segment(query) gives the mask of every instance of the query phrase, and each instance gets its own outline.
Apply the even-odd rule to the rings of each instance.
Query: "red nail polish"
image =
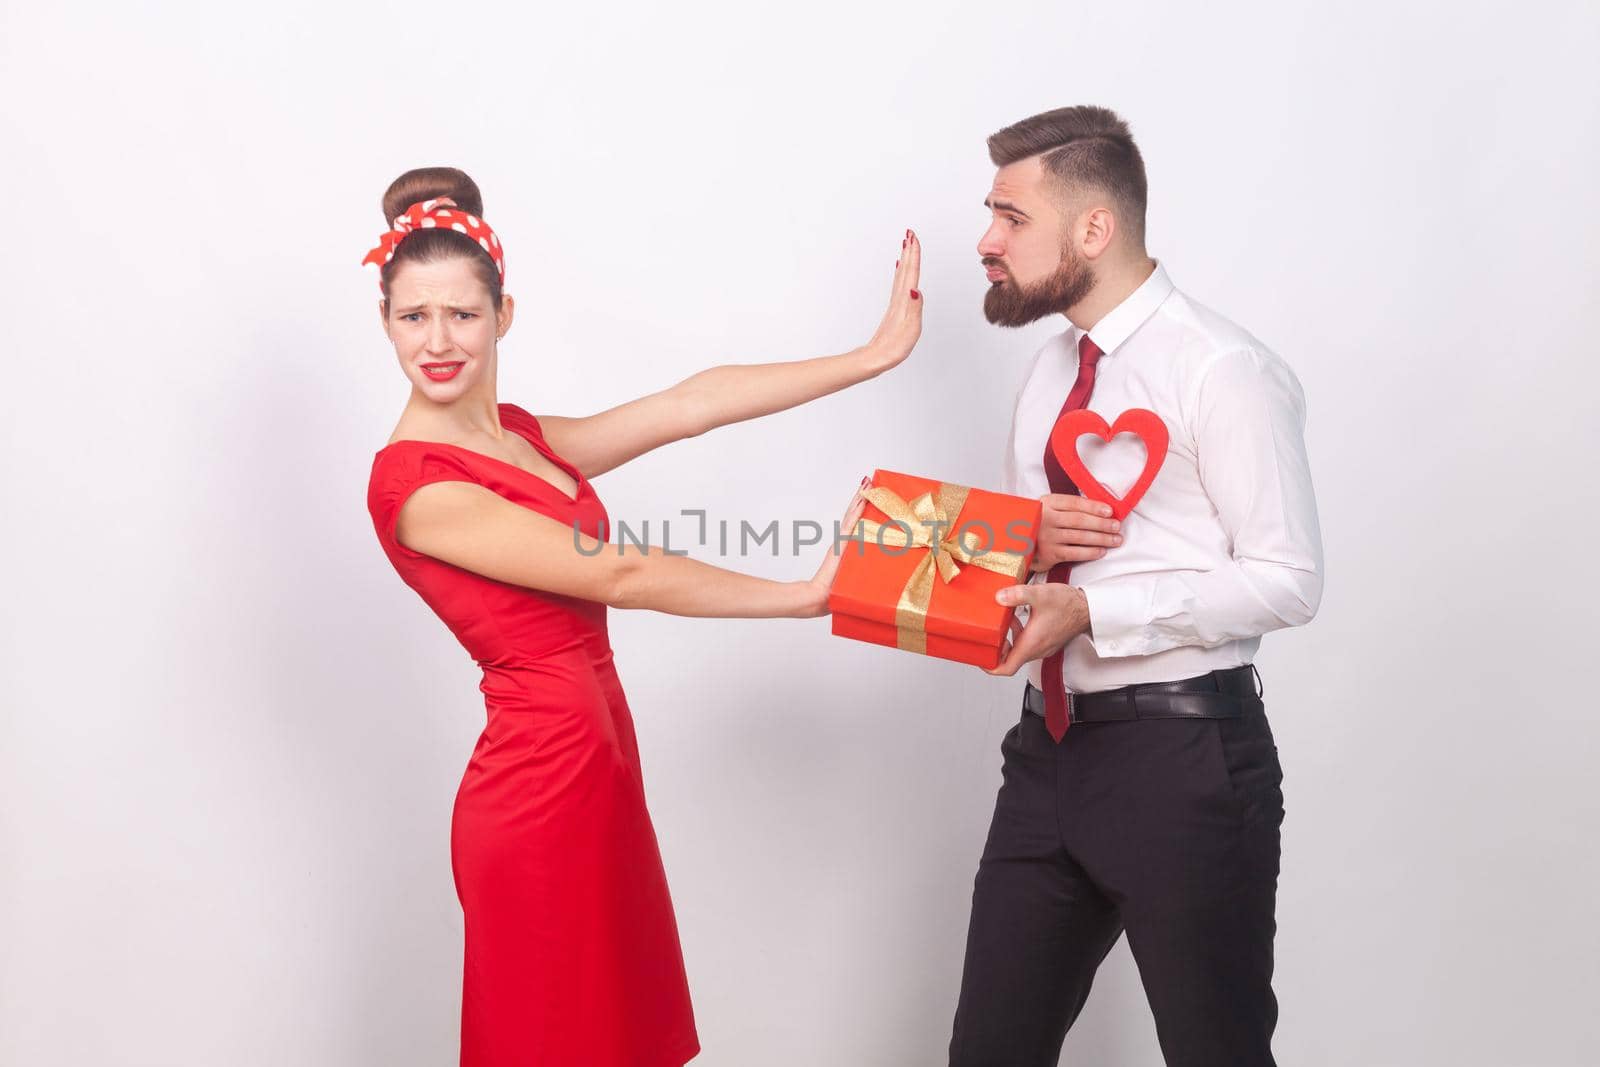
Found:
[[[900,261],[896,259],[895,266],[897,269],[900,264]]]
[[[909,293],[913,299],[920,299],[920,292],[914,289]]]

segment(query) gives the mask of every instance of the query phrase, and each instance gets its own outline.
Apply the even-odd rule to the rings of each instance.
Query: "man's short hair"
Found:
[[[987,141],[992,162],[999,167],[1042,153],[1044,167],[1070,195],[1079,187],[1089,186],[1107,193],[1117,205],[1117,221],[1135,247],[1143,248],[1147,199],[1147,181],[1142,157],[1126,122],[1110,109],[1085,105],[1054,109],[1028,118],[995,132]]]

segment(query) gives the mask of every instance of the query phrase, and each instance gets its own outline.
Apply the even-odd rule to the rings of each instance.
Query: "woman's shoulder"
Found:
[[[473,453],[450,443],[415,439],[396,439],[374,454],[369,477],[369,498],[413,486],[422,481],[450,477],[477,480],[472,464]]]
[[[447,442],[400,437],[392,440],[374,454],[369,483],[371,491],[425,479],[429,476],[465,475],[475,479],[472,462],[492,459],[470,449]],[[500,402],[498,406],[502,424],[512,424],[519,430],[543,437],[538,418],[520,406],[509,402]]]
[[[394,546],[403,556],[416,558],[419,554],[398,544],[396,529],[400,508],[414,491],[432,482],[455,481],[485,484],[471,453],[442,442],[402,439],[391,443],[375,454],[366,494],[366,506],[380,541]]]

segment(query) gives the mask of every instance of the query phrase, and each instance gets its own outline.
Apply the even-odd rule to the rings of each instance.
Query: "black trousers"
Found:
[[[1125,930],[1170,1067],[1251,1067],[1275,1064],[1269,1045],[1279,1012],[1271,984],[1283,801],[1277,751],[1264,710],[1231,719],[1168,719],[1072,724],[1059,746],[1052,741],[1040,716],[1025,711],[1002,741],[1003,781],[976,879],[961,989],[950,1047],[950,1067],[1056,1067],[1065,1035],[1082,1010],[1099,964]]]

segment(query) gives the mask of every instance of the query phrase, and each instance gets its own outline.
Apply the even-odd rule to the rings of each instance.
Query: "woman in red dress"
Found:
[[[920,333],[919,243],[908,230],[884,320],[869,344],[845,354],[787,363],[714,367],[667,389],[585,418],[537,416],[496,398],[497,343],[513,322],[514,300],[503,292],[504,249],[482,218],[481,196],[471,178],[450,167],[402,174],[384,195],[384,217],[395,225],[366,260],[380,265],[383,327],[413,388],[394,433],[373,461],[367,503],[382,548],[400,575],[442,619],[480,666],[487,720],[461,780],[452,818],[452,865],[466,930],[460,1053],[462,1067],[682,1067],[699,1049],[671,902],[645,799],[632,719],[607,638],[606,608],[628,607],[701,617],[807,617],[823,615],[838,556],[831,550],[810,581],[777,583],[659,551],[603,549],[607,515],[589,479],[661,445],[800,404],[881,373],[905,359]],[[841,524],[851,529],[862,508],[858,493]]]

